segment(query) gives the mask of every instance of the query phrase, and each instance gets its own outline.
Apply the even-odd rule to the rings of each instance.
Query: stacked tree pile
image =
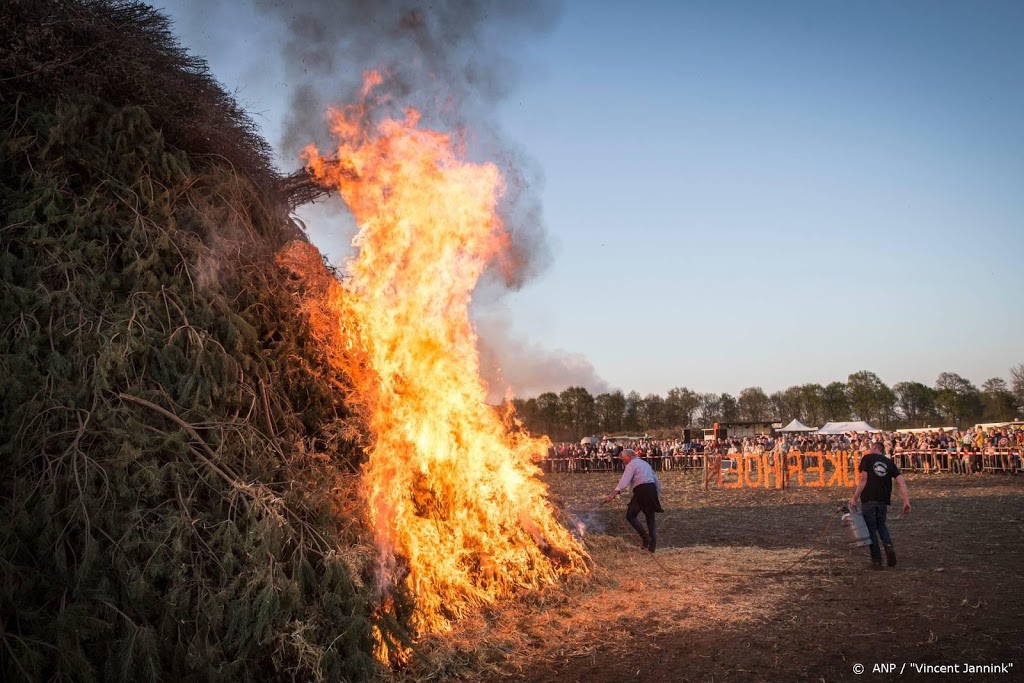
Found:
[[[4,0],[0,36],[0,634],[4,680],[359,680],[374,675],[374,627],[385,639],[399,637],[401,625],[377,616],[350,484],[359,455],[344,406],[344,384],[329,375],[325,358],[294,306],[289,276],[274,264],[273,253],[295,236],[265,144],[243,112],[209,75],[205,64],[179,48],[164,18],[143,4],[110,0]]]

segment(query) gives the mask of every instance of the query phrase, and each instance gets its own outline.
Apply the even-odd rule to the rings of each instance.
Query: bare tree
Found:
[[[768,419],[772,412],[772,405],[770,400],[761,387],[749,387],[741,390],[738,400],[738,412],[741,419],[751,421],[764,421]]]
[[[824,419],[831,421],[844,421],[849,419],[850,415],[850,402],[847,394],[846,385],[838,381],[834,381],[827,385],[824,389],[822,402]]]
[[[1017,411],[1018,416],[1024,413],[1024,363],[1011,367],[1011,390],[1015,398]]]
[[[982,413],[982,409],[980,393],[975,385],[958,374],[949,372],[942,372],[936,380],[936,406],[941,415],[953,424],[959,426],[976,420]]]
[[[848,377],[847,388],[847,394],[851,407],[858,418],[862,420],[879,422],[882,427],[891,414],[895,396],[892,391],[875,373],[866,370],[853,373]]]
[[[696,392],[684,387],[675,387],[668,392],[666,399],[666,416],[669,421],[668,426],[681,427],[691,426],[696,412],[700,406],[700,397]]]
[[[594,398],[585,387],[576,386],[565,389],[559,396],[560,413],[573,440],[592,434],[596,427],[596,411]]]
[[[721,415],[721,421],[726,422],[731,422],[739,419],[739,406],[736,398],[726,392],[719,396]]]
[[[1013,419],[1016,413],[1016,403],[1015,398],[1004,379],[996,377],[988,379],[982,386],[981,395],[981,400],[984,412],[983,416],[986,421],[1007,421]]]
[[[907,426],[924,427],[935,415],[935,405],[936,391],[920,382],[900,382],[894,385],[893,390],[896,396],[896,408]]]
[[[713,393],[699,394],[699,406],[700,424],[705,428],[709,428],[716,422],[721,421],[721,406],[720,395]]]
[[[614,433],[622,430],[626,404],[626,398],[621,391],[599,394],[595,401],[599,425],[600,429],[606,433]]]

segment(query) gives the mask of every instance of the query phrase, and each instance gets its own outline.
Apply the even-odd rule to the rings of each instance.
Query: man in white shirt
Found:
[[[661,484],[650,465],[638,457],[633,449],[624,449],[618,456],[625,465],[623,473],[614,491],[606,497],[605,501],[610,502],[629,486],[632,486],[632,497],[627,507],[626,519],[641,537],[642,547],[652,553],[656,550],[656,526],[655,513],[665,512],[659,502]],[[646,530],[637,518],[641,510],[644,514],[647,526]]]

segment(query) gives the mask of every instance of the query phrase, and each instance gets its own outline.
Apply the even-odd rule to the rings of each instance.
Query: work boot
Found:
[[[887,561],[887,566],[891,567],[895,567],[897,563],[897,559],[895,551],[892,545],[885,545],[884,549]]]
[[[880,559],[874,559],[873,557],[871,565],[872,570],[883,570],[883,566]]]

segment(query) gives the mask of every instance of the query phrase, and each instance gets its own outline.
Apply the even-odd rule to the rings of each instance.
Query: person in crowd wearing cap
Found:
[[[892,483],[894,479],[899,486],[903,502],[903,513],[909,513],[911,509],[908,486],[898,467],[883,454],[884,445],[878,440],[871,445],[870,452],[861,458],[858,468],[860,474],[857,487],[849,502],[851,508],[857,505],[859,499],[862,504],[862,512],[871,538],[870,551],[873,569],[882,570],[879,536],[884,547],[888,566],[892,567],[896,566],[896,556],[892,539],[886,524],[887,508],[891,501]]]
[[[651,466],[645,461],[637,457],[633,449],[623,449],[618,456],[624,464],[623,473],[614,491],[605,498],[605,502],[610,502],[630,485],[632,489],[632,497],[627,507],[626,519],[641,537],[642,547],[652,553],[655,552],[657,541],[655,513],[664,512],[659,500],[661,485]],[[644,513],[647,526],[646,530],[637,518],[640,512]]]

